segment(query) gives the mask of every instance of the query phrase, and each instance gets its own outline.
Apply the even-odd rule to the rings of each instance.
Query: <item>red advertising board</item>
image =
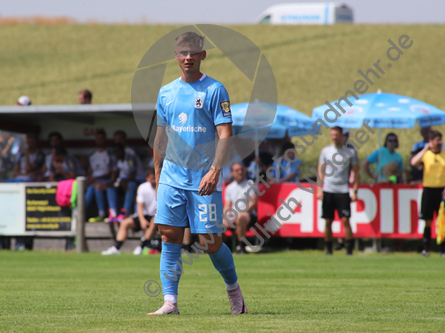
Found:
[[[424,221],[418,219],[422,190],[421,186],[410,187],[409,185],[368,185],[364,184],[359,186],[357,202],[351,203],[351,217],[350,222],[355,237],[364,238],[421,238],[423,234]],[[292,183],[274,185],[267,189],[263,184],[259,190],[265,190],[264,194],[260,197],[258,205],[258,219],[260,225],[266,225],[266,230],[274,232],[274,236],[289,237],[323,237],[325,224],[325,220],[321,218],[322,203],[317,198],[308,184],[299,184],[303,189]],[[332,227],[335,238],[344,236],[343,226],[337,214]],[[271,217],[275,218],[282,225],[281,227],[270,221]],[[295,214],[291,214],[289,209],[293,209]],[[431,235],[435,237],[435,227]],[[296,200],[302,207],[296,206]],[[288,204],[283,206],[282,202]]]

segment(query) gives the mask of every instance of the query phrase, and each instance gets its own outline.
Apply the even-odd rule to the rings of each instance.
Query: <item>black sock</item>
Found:
[[[352,252],[354,248],[354,240],[352,239],[350,240],[346,240],[346,249],[348,254],[352,254]]]
[[[429,247],[431,238],[431,227],[425,227],[424,229],[424,233],[423,242],[424,250],[428,252],[429,251]]]
[[[116,241],[115,246],[119,251],[124,242],[122,241]]]
[[[150,248],[151,242],[150,240],[146,240],[144,239],[141,243],[141,248]]]
[[[245,243],[243,241],[239,240],[238,239],[238,244],[237,245],[244,249],[245,247]]]
[[[328,253],[332,253],[333,243],[332,241],[325,241],[326,245],[326,248]]]

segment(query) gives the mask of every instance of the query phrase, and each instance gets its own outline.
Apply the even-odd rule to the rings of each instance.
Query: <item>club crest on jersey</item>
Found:
[[[202,109],[203,105],[203,98],[199,97],[198,96],[195,100],[195,104],[194,107],[198,109]]]
[[[221,109],[223,116],[223,117],[227,117],[231,116],[231,112],[230,103],[229,101],[225,101],[220,103]]]
[[[185,124],[187,120],[187,115],[185,113],[181,113],[179,116],[179,119],[181,124]]]

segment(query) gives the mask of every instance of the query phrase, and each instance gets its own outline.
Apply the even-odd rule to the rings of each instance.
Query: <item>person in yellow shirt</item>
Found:
[[[431,228],[434,211],[437,215],[443,197],[445,185],[445,153],[442,149],[442,132],[431,130],[429,134],[429,141],[420,152],[415,155],[411,160],[411,166],[418,167],[423,163],[423,191],[421,203],[421,212],[419,218],[425,220],[425,225],[423,241],[424,248],[421,254],[426,257],[429,256],[429,245],[431,237]],[[445,242],[440,244],[441,257],[445,257]]]

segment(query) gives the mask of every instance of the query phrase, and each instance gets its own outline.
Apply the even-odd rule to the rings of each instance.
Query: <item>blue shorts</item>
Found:
[[[221,218],[223,210],[222,192],[215,192],[211,195],[207,196],[202,196],[196,191],[191,191],[173,187],[165,184],[159,184],[157,194],[157,212],[154,223],[159,224],[185,228],[190,227],[192,233],[198,234],[217,233],[222,233],[223,224]]]

